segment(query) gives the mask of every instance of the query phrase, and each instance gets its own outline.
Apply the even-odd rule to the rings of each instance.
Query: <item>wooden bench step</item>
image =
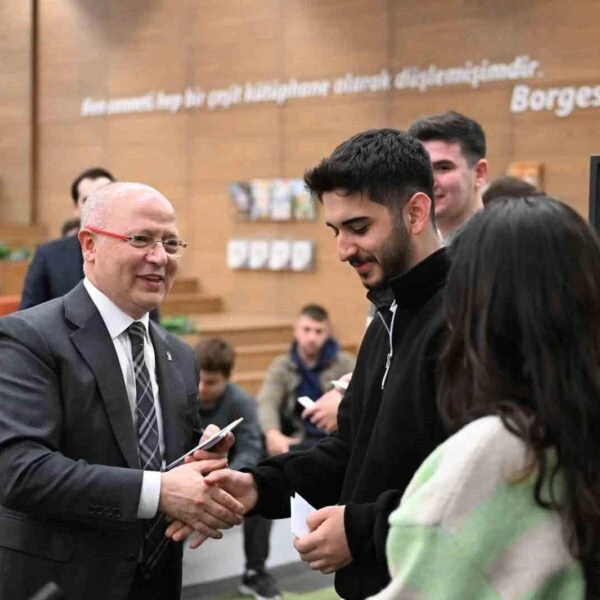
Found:
[[[221,337],[227,340],[235,347],[262,344],[289,344],[293,334],[293,325],[292,320],[261,315],[234,314],[220,313],[222,314],[190,315],[196,326],[197,333],[180,336],[193,346],[200,340],[212,337]]]
[[[235,347],[236,355],[236,360],[234,372],[266,370],[274,359],[278,356],[289,352],[292,339],[291,335],[287,342],[281,343],[269,343],[245,345],[240,345]],[[342,349],[356,355],[356,347],[352,344],[342,344]]]
[[[13,261],[5,260],[0,262],[0,293],[4,295],[9,294],[21,294],[25,277],[29,266],[30,260],[19,260]],[[201,286],[199,280],[195,278],[176,278],[170,292],[170,296],[178,294],[198,294],[201,290]]]
[[[176,294],[190,294],[197,293],[201,292],[201,288],[199,280],[195,278],[177,277],[174,282],[171,290],[169,295]]]
[[[262,371],[242,371],[233,373],[232,380],[243,388],[250,395],[255,398],[264,380],[265,372],[261,370]]]
[[[22,225],[14,224],[12,225],[0,225],[0,240],[9,246],[14,249],[23,248],[29,248],[33,249],[38,245],[48,240],[47,228],[42,225]]]
[[[236,357],[234,372],[238,372],[265,370],[277,356],[289,352],[291,339],[286,342],[254,344],[248,345],[240,345],[235,347]]]
[[[29,264],[28,260],[11,261],[8,260],[4,261],[0,261],[0,294],[5,295],[22,295],[23,285]]]
[[[222,311],[223,305],[222,297],[195,293],[170,293],[160,307],[161,315],[182,315],[212,313],[217,313]]]

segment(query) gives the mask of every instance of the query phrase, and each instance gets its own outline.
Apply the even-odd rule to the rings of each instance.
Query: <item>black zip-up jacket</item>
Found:
[[[382,307],[369,327],[362,342],[352,380],[338,411],[338,433],[324,438],[311,450],[285,454],[262,461],[253,471],[259,492],[259,501],[255,511],[267,517],[278,518],[289,516],[289,495],[297,491],[317,508],[336,504],[345,505],[345,530],[353,561],[335,574],[336,593],[348,600],[358,600],[379,592],[390,581],[385,554],[389,515],[398,505],[404,491],[418,467],[428,455],[445,437],[436,407],[434,371],[444,332],[441,301],[449,264],[445,249],[441,249],[422,261],[405,274],[390,281],[396,306],[391,336],[392,311]]]

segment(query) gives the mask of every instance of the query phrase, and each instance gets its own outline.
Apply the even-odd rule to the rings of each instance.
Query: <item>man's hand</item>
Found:
[[[196,461],[219,459],[227,459],[228,452],[235,442],[235,436],[230,432],[215,446],[209,450],[198,450],[192,455],[185,458],[185,463]],[[219,432],[220,428],[214,424],[210,424],[205,429],[201,437],[200,442],[204,441],[208,439]]]
[[[307,521],[310,533],[294,540],[294,546],[299,553],[302,560],[308,563],[311,569],[320,571],[326,574],[332,573],[346,566],[353,560],[348,545],[344,525],[344,518],[345,506],[329,506],[310,514]]]
[[[273,428],[267,431],[265,435],[265,441],[267,453],[270,456],[275,456],[289,452],[290,445],[298,444],[300,442],[300,438],[290,437],[286,436],[278,430]]]
[[[242,473],[226,469],[213,471],[205,480],[205,484],[211,487],[215,486],[226,492],[237,500],[242,504],[244,514],[255,507],[258,498],[258,494],[253,476],[248,473]],[[167,528],[165,535],[176,542],[182,541],[195,530],[180,520],[174,520]],[[190,543],[190,548],[198,548],[209,536],[202,532],[195,536]]]
[[[303,419],[309,419],[315,425],[324,431],[330,433],[337,430],[337,413],[343,394],[335,388],[324,394],[310,407],[305,409],[301,415]]]
[[[216,461],[220,461],[222,467],[225,463],[222,458],[211,461],[191,462],[161,474],[161,486],[159,504],[159,508],[166,516],[180,521],[201,534],[214,539],[221,539],[222,533],[218,530],[229,528],[242,522],[242,516],[245,511],[244,505],[223,489],[207,484],[202,474],[204,469],[215,468],[219,465]]]

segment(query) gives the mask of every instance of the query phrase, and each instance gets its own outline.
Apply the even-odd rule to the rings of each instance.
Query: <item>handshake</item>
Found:
[[[190,544],[190,548],[198,548],[207,538],[220,539],[222,535],[221,530],[230,528],[241,523],[243,515],[255,506],[258,498],[256,486],[252,475],[227,469],[227,454],[234,442],[233,434],[228,433],[222,441],[209,451],[198,450],[186,458],[184,464],[171,470],[161,473],[161,484],[159,504],[159,511],[163,512],[169,524],[165,535],[176,542],[183,541],[190,533],[197,532]],[[205,431],[201,441],[210,437],[220,430],[214,425],[210,425]]]
[[[243,515],[255,507],[259,498],[254,477],[250,474],[227,469],[227,453],[235,441],[233,435],[229,432],[225,438],[210,451],[198,450],[186,458],[185,464],[161,474],[161,487],[159,507],[169,522],[165,535],[178,543],[194,533],[190,543],[190,548],[198,548],[207,538],[220,539],[222,535],[221,530],[230,528],[242,522]],[[311,513],[306,519],[308,532],[295,539],[294,546],[299,553],[301,559],[307,563],[311,569],[332,573],[348,565],[352,560],[345,530],[345,506],[336,505],[322,508]],[[203,434],[203,440],[220,431],[215,425],[210,425]]]

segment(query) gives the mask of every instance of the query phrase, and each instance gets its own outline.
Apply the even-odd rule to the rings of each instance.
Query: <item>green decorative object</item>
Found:
[[[0,241],[0,260],[5,260],[9,259],[12,252],[9,246],[8,246],[3,242]]]
[[[2,241],[0,241],[0,261],[5,260],[12,260],[16,261],[21,260],[25,260],[31,257],[33,253],[30,248],[11,248],[9,245]]]
[[[173,315],[169,316],[161,317],[160,323],[164,328],[173,333],[180,335],[194,333],[197,331],[196,325],[186,315]]]
[[[11,251],[9,258],[10,260],[17,261],[29,259],[33,253],[30,248],[18,248],[20,249],[15,249]]]

